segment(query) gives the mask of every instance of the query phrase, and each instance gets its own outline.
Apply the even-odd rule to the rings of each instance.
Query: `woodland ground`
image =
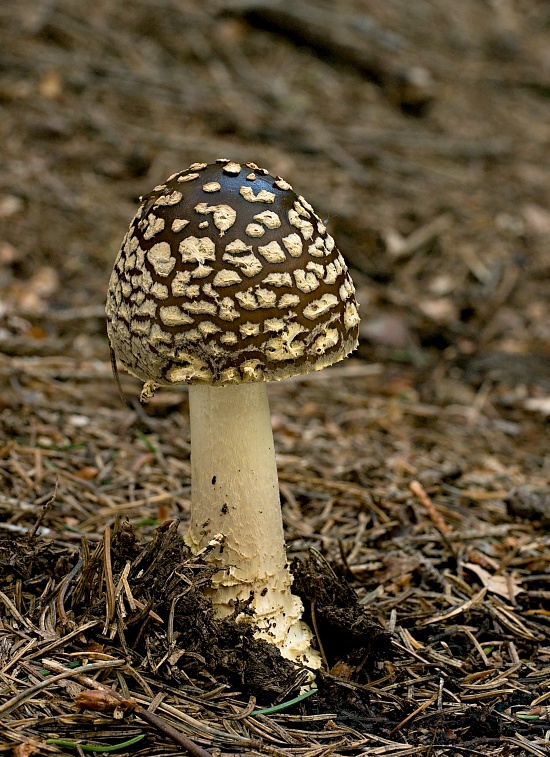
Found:
[[[314,3],[208,2],[201,0],[18,0],[0,7],[0,754],[27,755],[82,754],[95,744],[138,755],[325,755],[542,756],[550,754],[550,155],[550,6],[544,0],[338,0]],[[102,310],[111,266],[140,195],[188,163],[220,158],[255,162],[286,179],[322,213],[351,267],[361,305],[361,345],[354,357],[311,377],[274,384],[270,389],[286,534],[296,582],[326,660],[316,694],[275,712],[272,708],[298,696],[301,677],[236,624],[215,622],[203,593],[209,569],[186,555],[180,538],[189,512],[190,453],[186,390],[162,391],[145,411],[137,402],[138,382],[121,376],[131,407],[122,405],[111,372]]]

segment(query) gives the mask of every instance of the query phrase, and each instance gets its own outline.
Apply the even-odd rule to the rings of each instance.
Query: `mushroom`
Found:
[[[234,612],[236,601],[247,601],[247,611],[238,617],[255,625],[255,635],[277,645],[284,657],[313,668],[320,666],[320,656],[310,647],[311,633],[301,618],[303,609],[300,599],[291,592],[292,579],[286,558],[273,437],[265,382],[317,371],[346,357],[357,345],[359,319],[352,282],[345,262],[322,221],[303,197],[297,195],[287,182],[252,163],[240,164],[224,159],[213,164],[197,163],[174,175],[143,199],[113,267],[106,306],[108,333],[112,351],[130,373],[143,380],[142,402],[149,399],[157,387],[188,384],[191,430],[192,505],[186,542],[194,554],[211,544],[208,558],[217,569],[209,592],[218,618]]]

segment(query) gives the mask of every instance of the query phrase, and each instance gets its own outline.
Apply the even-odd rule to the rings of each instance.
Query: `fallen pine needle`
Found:
[[[306,699],[316,693],[319,690],[315,687],[307,691],[292,699],[274,706],[253,711],[252,716],[261,715],[265,715],[275,713],[283,710]]]
[[[145,738],[145,734],[140,734],[124,742],[112,745],[93,745],[58,739],[48,739],[45,744],[60,746],[67,748],[79,748],[83,751],[88,752],[111,752],[118,751],[135,744],[141,741]]]
[[[428,625],[446,620],[470,609],[477,604],[479,604],[487,592],[487,588],[484,587],[470,599],[459,606],[454,608],[450,612],[430,618],[420,623],[423,626]]]

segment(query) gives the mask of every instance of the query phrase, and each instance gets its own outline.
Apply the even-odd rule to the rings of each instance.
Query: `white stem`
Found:
[[[266,385],[263,381],[243,385],[219,387],[196,385],[189,386],[192,450],[191,459],[192,481],[192,503],[190,527],[185,540],[195,553],[206,547],[216,535],[223,534],[223,546],[214,548],[207,559],[220,569],[214,576],[211,595],[217,615],[223,618],[233,611],[234,600],[248,600],[252,591],[254,596],[251,606],[255,613],[250,620],[257,629],[256,635],[278,645],[283,655],[312,667],[318,667],[320,663],[316,654],[310,647],[311,632],[300,619],[303,608],[300,600],[290,590],[292,578],[287,567],[274,447]]]

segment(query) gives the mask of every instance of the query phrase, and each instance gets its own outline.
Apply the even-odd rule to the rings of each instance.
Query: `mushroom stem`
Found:
[[[185,540],[194,553],[206,547],[217,534],[223,535],[223,544],[213,549],[207,559],[220,570],[213,576],[211,596],[217,616],[223,618],[234,612],[234,601],[253,598],[250,607],[254,612],[252,617],[243,614],[238,620],[249,620],[256,628],[256,637],[265,639],[277,645],[285,657],[312,667],[320,667],[319,656],[310,646],[311,632],[301,620],[303,608],[301,600],[290,592],[292,578],[287,566],[274,446],[266,384],[261,381],[237,386],[214,387],[206,385],[190,385],[189,391],[192,449],[191,461],[192,479],[192,501],[190,527]]]

